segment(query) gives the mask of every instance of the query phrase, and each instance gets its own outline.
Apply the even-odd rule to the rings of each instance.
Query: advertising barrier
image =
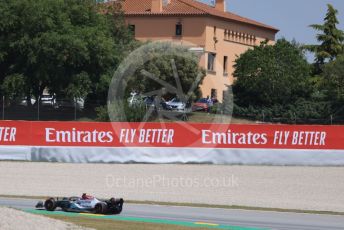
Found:
[[[199,124],[187,123],[108,123],[86,122],[37,122],[15,121],[1,121],[0,126],[0,160],[23,160],[80,163],[198,163],[221,164],[256,164],[279,165],[344,165],[344,126],[274,125]]]

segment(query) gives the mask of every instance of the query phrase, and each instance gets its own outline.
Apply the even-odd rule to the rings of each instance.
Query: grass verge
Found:
[[[169,230],[186,230],[191,229],[188,227],[178,226],[174,225],[156,224],[138,222],[120,221],[106,220],[102,219],[98,219],[83,217],[75,217],[55,216],[49,216],[49,218],[52,218],[71,223],[84,227],[91,228],[98,230],[106,230],[110,229],[123,230],[162,230],[160,229]],[[206,228],[191,228],[193,229],[200,229],[204,230]]]
[[[194,112],[190,114],[188,114],[188,121],[186,122],[193,123],[214,123],[212,122],[230,124],[228,123],[235,124],[256,124],[256,121],[249,120],[240,118],[235,118],[231,116],[227,115],[216,114],[204,112]],[[172,119],[165,118],[161,119],[155,119],[150,122],[161,122],[159,121],[168,122],[173,122],[180,121],[180,119]]]

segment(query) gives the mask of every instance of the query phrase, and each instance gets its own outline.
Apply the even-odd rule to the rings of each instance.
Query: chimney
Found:
[[[151,12],[155,13],[159,13],[162,12],[163,6],[163,0],[151,0]]]
[[[163,0],[163,7],[165,7],[172,2],[170,1],[172,0]]]
[[[226,12],[226,0],[215,0],[215,9],[220,10],[218,11]]]

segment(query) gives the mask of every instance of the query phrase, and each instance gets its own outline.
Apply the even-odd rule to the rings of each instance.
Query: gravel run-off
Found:
[[[27,213],[22,211],[4,207],[0,207],[0,229],[3,230],[19,230],[17,229],[24,230],[93,230],[88,228],[84,228],[70,223],[67,223],[57,220],[42,216]]]
[[[195,203],[227,205],[237,205],[258,207],[309,210],[344,212],[344,167],[286,167],[264,166],[230,166],[208,165],[162,165],[140,164],[72,164],[17,162],[0,162],[0,195],[51,196],[71,196],[80,195],[85,192],[101,198],[122,197],[127,200]]]

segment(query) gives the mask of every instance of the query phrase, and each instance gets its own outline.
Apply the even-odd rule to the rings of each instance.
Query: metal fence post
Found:
[[[5,120],[5,96],[3,96],[2,99],[2,120]]]
[[[295,114],[294,112],[295,124],[297,124],[296,112]]]
[[[75,98],[74,100],[74,119],[76,122],[77,118],[77,103]]]
[[[330,117],[331,125],[333,125],[333,117],[332,113]]]
[[[40,95],[38,98],[38,103],[37,101],[38,105],[37,103],[38,106],[37,117],[38,122],[40,119]]]

